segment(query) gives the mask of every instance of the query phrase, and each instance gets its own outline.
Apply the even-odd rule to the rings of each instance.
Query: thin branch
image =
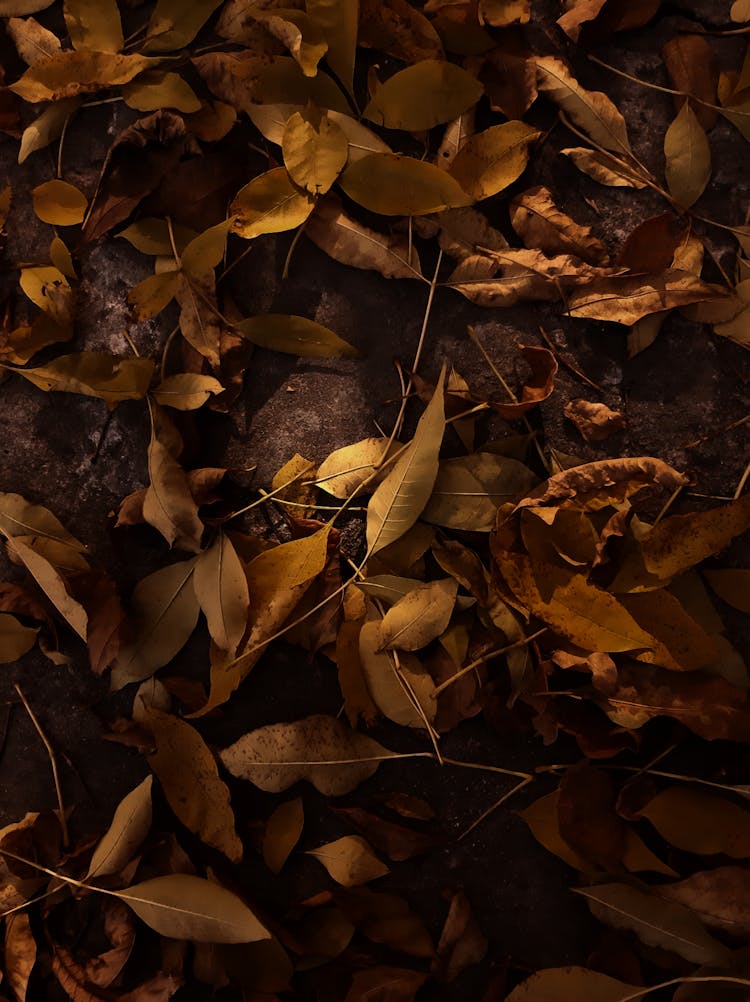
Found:
[[[50,763],[57,797],[63,848],[67,848],[69,843],[69,836],[66,815],[55,753],[40,723],[19,685],[15,683],[15,688],[26,710],[46,749]]]

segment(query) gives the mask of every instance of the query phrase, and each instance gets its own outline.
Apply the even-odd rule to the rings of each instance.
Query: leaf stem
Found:
[[[49,759],[57,798],[63,847],[67,849],[69,842],[69,834],[56,757],[53,748],[19,685],[15,683],[15,688],[26,710],[46,749]]]
[[[515,642],[509,645],[489,651],[484,655],[476,659],[437,686],[434,692],[435,697],[470,672],[493,658],[514,649],[525,646],[547,631],[547,627],[544,627],[534,633]]]

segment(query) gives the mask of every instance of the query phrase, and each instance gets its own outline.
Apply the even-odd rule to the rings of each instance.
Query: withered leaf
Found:
[[[364,623],[359,635],[359,654],[368,689],[376,706],[387,717],[402,726],[423,729],[434,719],[436,710],[433,681],[429,673],[413,654],[407,652],[397,656],[381,650],[381,627],[377,620]]]
[[[713,48],[705,36],[697,34],[680,34],[668,40],[662,48],[661,55],[670,77],[672,88],[700,99],[696,102],[680,95],[673,96],[677,112],[688,101],[700,124],[708,132],[716,122],[718,111],[706,105],[717,104],[718,68]]]
[[[196,596],[205,615],[213,642],[222,650],[234,655],[246,630],[249,605],[249,597],[247,580],[243,566],[229,537],[221,532],[210,548],[202,553],[196,562],[193,580]]]
[[[685,102],[665,134],[664,151],[666,160],[665,174],[670,193],[680,206],[688,209],[701,196],[711,178],[711,156],[710,147],[704,130],[689,103]]]
[[[29,979],[37,959],[37,947],[28,915],[23,912],[9,915],[6,920],[4,945],[5,965],[5,977],[18,1002],[26,1002]]]
[[[564,409],[564,415],[575,424],[584,439],[588,442],[595,442],[602,441],[622,430],[625,426],[625,420],[622,412],[613,410],[603,403],[578,398],[568,402]]]
[[[44,366],[28,369],[17,369],[13,370],[45,392],[72,392],[105,400],[110,410],[123,400],[142,399],[147,393],[154,369],[154,363],[151,359],[139,358],[117,358],[105,352],[93,352],[87,351],[60,357]]]
[[[539,249],[549,254],[572,254],[591,264],[606,263],[607,253],[605,245],[591,233],[591,228],[579,225],[558,208],[549,189],[539,185],[513,197],[510,204],[511,223],[527,247]]]
[[[472,912],[470,904],[463,891],[457,891],[451,898],[449,909],[437,948],[436,956],[432,966],[433,975],[438,982],[447,983],[452,982],[467,967],[480,963],[487,951],[488,942]]]
[[[138,786],[125,796],[117,808],[109,828],[94,850],[86,875],[87,880],[119,873],[131,860],[150,830],[152,821],[152,801],[151,797],[152,777],[148,775]]]
[[[581,967],[566,967],[552,968],[534,973],[507,996],[506,1002],[543,1002],[547,1000],[567,998],[594,999],[598,1002],[620,1002],[625,997],[639,990],[637,986],[628,984],[602,973]]]
[[[187,6],[179,0],[158,0],[148,24],[145,51],[164,52],[182,48],[191,41],[211,14],[220,4],[221,0],[194,0]]]
[[[379,860],[365,839],[358,836],[346,836],[312,850],[308,850],[307,854],[311,855],[321,863],[336,882],[347,888],[367,883],[389,873],[388,867]]]
[[[435,845],[436,841],[433,835],[395,824],[367,811],[355,807],[351,808],[336,808],[336,813],[343,817],[366,836],[368,840],[377,850],[388,858],[397,862],[412,858],[430,850]],[[388,806],[396,806],[390,802]]]
[[[643,26],[654,16],[660,5],[658,0],[590,0],[583,0],[570,9],[557,20],[558,25],[573,41],[585,46],[599,44],[615,32]]]
[[[522,122],[508,122],[472,135],[463,145],[451,164],[450,174],[473,201],[479,201],[496,194],[514,182],[522,173],[528,162],[530,144],[539,137],[539,132]]]
[[[561,153],[569,157],[578,169],[599,183],[608,186],[642,189],[646,187],[646,182],[639,178],[635,168],[631,170],[622,162],[608,155],[603,151],[598,151],[580,147],[563,149]]]
[[[574,289],[568,297],[569,312],[572,317],[595,319],[631,325],[649,314],[695,303],[719,299],[727,294],[723,288],[706,283],[691,273],[674,268],[657,275],[630,275],[596,278],[582,288]]]
[[[427,979],[428,975],[422,972],[408,969],[385,966],[374,966],[355,972],[351,986],[343,1002],[366,1002],[370,999],[378,998],[392,1002],[414,1002],[416,994]]]
[[[658,793],[639,810],[639,817],[646,817],[667,841],[678,848],[702,855],[722,854],[732,858],[741,859],[750,857],[750,812],[729,800],[705,791],[687,786],[671,786]]]
[[[424,520],[444,527],[489,533],[494,526],[498,508],[526,493],[536,484],[536,477],[526,466],[516,460],[490,453],[478,452],[470,455],[441,461],[432,493],[422,515]]]
[[[738,866],[724,866],[709,870],[701,871],[685,879],[674,883],[662,885],[658,892],[661,896],[686,906],[696,913],[704,924],[735,937],[747,938],[750,934],[750,912],[747,905],[750,880],[750,869]]]
[[[92,50],[116,53],[122,48],[124,42],[119,10],[115,0],[65,0],[65,22],[74,48],[78,50]]]
[[[383,649],[413,651],[425,646],[444,632],[447,627],[455,605],[458,584],[453,579],[447,578],[425,583],[408,592],[391,606],[380,625],[380,644]]]
[[[54,54],[42,62],[30,67],[10,89],[28,102],[36,103],[45,100],[55,101],[97,91],[102,88],[125,84],[139,73],[153,65],[153,60],[140,55],[126,55],[100,51],[62,51]]]
[[[155,403],[150,405],[152,431],[148,451],[148,466],[150,482],[143,500],[143,518],[161,533],[170,545],[175,545],[190,552],[198,552],[204,527],[198,515],[198,507],[191,493],[186,475],[177,458],[181,449],[181,441],[171,420]]]
[[[314,195],[320,195],[327,192],[347,162],[348,152],[348,140],[342,129],[324,113],[306,110],[292,114],[287,122],[282,140],[282,151],[286,168],[295,184]]]

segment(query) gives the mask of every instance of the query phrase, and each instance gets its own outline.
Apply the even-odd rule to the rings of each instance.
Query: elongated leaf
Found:
[[[535,973],[512,991],[506,998],[506,1002],[561,1002],[576,999],[587,1002],[618,1002],[639,990],[637,986],[630,985],[602,973],[581,967],[570,967],[552,968]]]
[[[380,625],[380,643],[382,648],[415,651],[425,646],[446,630],[455,605],[458,585],[455,580],[448,578],[427,583],[414,588],[389,609]]]
[[[683,906],[663,901],[634,887],[623,884],[609,884],[586,888],[579,888],[575,891],[585,897],[593,914],[600,920],[617,929],[623,929],[634,932],[646,945],[665,949],[698,964],[724,964],[730,956],[729,950],[706,932],[697,917],[688,909]]]
[[[161,406],[168,406],[178,410],[194,410],[200,408],[211,396],[222,393],[224,388],[220,382],[213,377],[191,373],[179,373],[165,377],[152,392],[153,397]]]
[[[19,536],[39,536],[69,547],[75,552],[85,551],[86,547],[67,531],[59,521],[47,508],[29,502],[19,494],[9,493],[0,493],[0,532],[8,538]]]
[[[695,788],[673,786],[659,792],[639,812],[639,816],[646,817],[662,836],[675,847],[701,855],[721,854],[737,859],[750,858],[750,811],[729,800]]]
[[[450,175],[431,164],[409,157],[383,153],[375,153],[362,158],[349,165],[340,177],[339,181],[345,193],[359,204],[372,211],[385,215],[421,215],[442,211],[448,208],[468,205],[472,200]]]
[[[117,358],[105,352],[82,352],[59,357],[47,365],[31,369],[16,369],[17,373],[46,392],[72,392],[104,400],[110,410],[123,400],[142,399],[146,395],[154,370],[154,363],[151,359],[139,358]]]
[[[11,663],[19,659],[33,647],[36,641],[38,629],[27,627],[21,624],[19,620],[11,614],[3,612],[0,616],[0,663]]]
[[[341,129],[347,139],[349,163],[370,153],[379,152],[392,152],[391,148],[374,132],[349,115],[329,108],[326,113],[329,120]],[[281,146],[287,124],[292,116],[296,113],[305,111],[305,105],[289,104],[274,104],[265,103],[250,105],[244,109],[253,123],[269,141]]]
[[[37,959],[37,946],[28,915],[21,913],[9,915],[6,920],[4,949],[5,965],[5,978],[18,1002],[26,1002],[29,980]]]
[[[704,191],[711,177],[711,156],[709,144],[704,131],[695,113],[686,101],[667,131],[664,140],[664,151],[666,160],[665,173],[670,193],[681,206],[688,208],[694,204]]]
[[[530,145],[541,133],[522,122],[507,122],[471,136],[458,152],[450,168],[450,174],[473,201],[478,201],[489,197],[509,186],[521,175],[528,162]]]
[[[198,507],[192,495],[186,475],[175,456],[175,430],[158,406],[151,404],[152,432],[148,450],[148,466],[150,481],[143,502],[143,518],[161,533],[170,545],[175,544],[180,548],[192,552],[198,552],[204,527],[198,515]]]
[[[343,212],[340,201],[335,196],[329,195],[318,204],[314,213],[309,217],[305,229],[305,235],[336,261],[352,267],[377,271],[386,278],[423,278],[418,254],[414,247],[409,247],[408,237],[398,234],[382,234],[366,227]]]
[[[257,6],[249,9],[249,15],[260,23],[287,48],[300,67],[306,77],[316,77],[319,60],[326,54],[328,46],[325,37],[318,24],[304,12],[290,7],[285,8],[277,7],[265,10]]]
[[[81,104],[81,99],[74,97],[61,100],[45,108],[38,116],[23,132],[17,163],[22,164],[32,153],[44,148],[59,138],[66,123]]]
[[[88,617],[84,607],[70,595],[64,578],[55,566],[20,536],[15,536],[10,544],[14,553],[18,557],[59,612],[82,639],[86,640],[87,635]]]
[[[397,661],[393,654],[382,651],[381,625],[378,620],[364,623],[359,635],[359,654],[368,689],[376,706],[387,717],[399,725],[423,730],[435,717],[437,706],[433,693],[435,688],[432,678],[414,655],[407,653],[400,654]]]
[[[317,470],[316,483],[321,489],[338,498],[347,498],[367,480],[371,490],[375,488],[380,480],[386,475],[385,471],[377,478],[373,477],[377,465],[385,458],[393,454],[401,447],[401,443],[395,440],[391,444],[387,438],[369,438],[334,451],[323,462]]]
[[[696,873],[684,880],[674,883],[660,886],[658,892],[661,896],[689,907],[707,925],[736,937],[746,939],[750,933],[750,910],[748,906],[750,887],[750,869],[738,866],[723,866],[717,868]]]
[[[397,540],[415,524],[431,495],[438,472],[438,458],[445,426],[443,383],[445,374],[443,370],[432,398],[418,424],[414,437],[369,501],[367,517],[367,540],[368,552],[371,556]]]
[[[353,95],[353,79],[356,51],[358,24],[358,0],[307,0],[306,5],[307,14],[323,35],[327,44],[326,61],[349,93]]]
[[[113,893],[122,900],[149,926],[162,935],[172,938],[211,943],[247,943],[270,938],[270,934],[251,911],[237,896],[214,882],[189,874],[172,874],[154,878]]]
[[[613,103],[606,95],[598,91],[588,91],[577,82],[561,59],[551,56],[536,57],[537,79],[539,90],[557,104],[565,115],[596,144],[621,155],[631,153],[625,120]]]
[[[476,103],[483,94],[484,87],[467,72],[454,64],[443,60],[427,59],[396,73],[378,88],[377,92],[364,110],[364,117],[388,128],[410,131],[428,130],[439,124],[449,122]]]
[[[240,190],[230,208],[230,213],[234,218],[233,231],[247,240],[263,234],[280,232],[294,228],[302,224],[310,214],[314,206],[314,201],[309,194],[297,188],[291,180],[285,168],[276,168],[256,178]]]
[[[144,50],[154,52],[166,52],[182,48],[191,42],[204,23],[220,4],[222,0],[192,0],[188,5],[181,0],[158,0],[149,22]]]
[[[120,802],[116,810],[109,828],[95,849],[85,879],[92,879],[119,873],[133,857],[151,828],[152,818],[152,801],[151,797],[152,777],[148,776]]]
[[[134,591],[131,603],[134,639],[127,647],[119,652],[112,674],[112,688],[117,689],[133,681],[141,681],[171,660],[187,641],[196,626],[200,609],[192,582],[195,558],[161,569],[141,580]]]
[[[307,852],[321,863],[336,882],[346,887],[351,887],[366,883],[385,875],[389,872],[388,868],[375,854],[365,839],[359,836],[346,836]]]
[[[660,274],[648,275],[626,275],[615,277],[596,278],[584,286],[573,290],[568,298],[570,316],[620,323],[631,326],[644,317],[654,313],[699,302],[711,301],[726,296],[725,289],[704,282],[692,273],[675,269],[669,269]]]
[[[222,650],[234,655],[247,627],[249,600],[247,580],[243,566],[228,536],[222,532],[209,549],[202,553],[196,563],[193,580],[196,596],[207,621],[212,640]]]
[[[444,460],[440,464],[434,487],[422,516],[425,521],[455,529],[488,532],[494,527],[498,508],[528,493],[536,483],[536,476],[525,466],[516,460],[491,453],[480,453]]]
[[[563,149],[559,152],[569,157],[578,169],[600,184],[608,186],[642,189],[646,187],[646,183],[638,178],[634,168],[632,172],[620,163],[601,151],[590,150],[586,148],[579,147]]]
[[[125,84],[138,74],[152,65],[152,59],[139,55],[127,55],[104,52],[86,51],[61,51],[43,62],[31,67],[9,88],[26,101],[33,103],[45,100],[58,100],[92,92],[103,88]]]
[[[280,314],[264,314],[244,320],[235,325],[235,329],[245,338],[260,347],[302,357],[360,357],[360,351],[340,338],[332,330],[304,317]]]
[[[266,792],[281,792],[302,779],[309,781],[322,793],[329,796],[340,796],[353,790],[376,772],[380,761],[397,756],[372,739],[349,728],[332,716],[314,715],[295,722],[270,725],[248,733],[221,753],[221,760],[232,775],[248,780]]]
[[[605,245],[591,233],[590,227],[581,226],[558,208],[549,189],[540,186],[529,189],[511,200],[511,223],[527,247],[536,247],[549,254],[572,253],[591,264],[606,263],[607,253]]]
[[[171,808],[180,821],[204,843],[222,852],[233,862],[240,862],[243,852],[242,844],[236,832],[228,788],[221,778],[213,755],[198,732],[184,720],[150,706],[145,706],[136,715],[137,722],[144,724],[153,735],[156,743],[156,752],[148,757],[150,766],[157,777]]]

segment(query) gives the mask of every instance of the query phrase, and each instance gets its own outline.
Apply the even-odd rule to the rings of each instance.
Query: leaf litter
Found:
[[[2,224],[21,201],[52,231],[32,261],[7,263],[21,291],[5,301],[0,364],[11,385],[92,398],[149,422],[148,483],[122,498],[115,533],[148,532],[162,559],[120,599],[120,584],[68,530],[54,495],[0,494],[0,530],[13,576],[0,591],[0,662],[14,664],[37,646],[56,666],[87,645],[90,666],[129,707],[106,736],[138,748],[148,772],[93,835],[76,832],[74,806],[63,802],[53,747],[20,688],[53,769],[59,809],[29,814],[0,831],[5,932],[2,987],[19,1000],[38,998],[53,981],[73,1000],[167,1000],[195,981],[252,998],[309,997],[410,1002],[474,973],[482,1000],[639,999],[659,990],[677,999],[713,999],[748,988],[750,789],[730,765],[750,740],[747,667],[727,625],[748,612],[749,569],[736,565],[731,546],[750,529],[748,469],[732,497],[686,500],[690,472],[657,457],[616,455],[628,418],[590,392],[603,392],[541,332],[544,345],[518,343],[516,371],[501,373],[474,329],[467,332],[500,384],[491,394],[445,363],[433,384],[419,373],[437,288],[489,310],[542,301],[570,326],[591,320],[626,333],[630,356],[648,350],[669,313],[679,311],[740,351],[748,346],[748,233],[744,220],[712,221],[702,211],[718,170],[714,130],[724,122],[737,149],[749,137],[748,66],[724,65],[706,24],[678,24],[659,51],[670,88],[632,77],[645,104],[660,90],[673,102],[660,164],[644,165],[629,117],[608,92],[618,70],[592,52],[651,23],[663,5],[603,0],[566,4],[542,43],[529,2],[318,0],[131,4],[75,0],[5,0],[0,7],[11,45],[0,124],[35,180],[1,195]],[[400,409],[393,426],[316,459],[291,456],[266,489],[242,487],[237,471],[192,464],[205,413],[231,413],[256,348],[357,366],[362,353],[351,334],[290,312],[241,313],[222,280],[245,254],[290,231],[285,278],[301,238],[343,265],[425,285],[427,308],[413,364],[399,365]],[[533,838],[580,876],[576,892],[633,963],[597,954],[584,966],[490,973],[485,957],[495,948],[478,918],[484,904],[446,881],[443,915],[426,923],[388,883],[405,861],[443,846],[432,805],[408,792],[367,793],[372,777],[406,775],[415,758],[426,768],[479,770],[515,783],[465,828],[462,839],[511,797],[528,798],[516,812]],[[122,237],[141,255],[151,275],[123,292],[133,324],[162,325],[162,348],[152,356],[109,352],[82,346],[76,327],[79,268],[98,243]],[[334,664],[344,713],[317,712],[226,731],[236,694],[277,641]],[[554,172],[532,187],[523,176],[551,141],[596,200],[596,185],[661,199],[666,213],[641,221],[615,248],[603,218],[574,219]],[[563,735],[566,761],[531,773],[448,758],[449,733],[480,713],[492,728],[522,730],[548,745]],[[121,101],[135,114],[115,129],[94,187],[65,170],[66,132],[94,106]],[[553,408],[575,425],[593,460],[564,455],[539,434],[538,408]],[[728,750],[719,770],[681,774],[664,762],[678,744],[701,749],[716,741]],[[182,651],[205,637],[203,679],[181,676]],[[717,227],[738,240],[731,276],[710,244]],[[586,396],[558,402],[560,364],[587,385]],[[282,872],[316,880],[312,897],[281,890]],[[282,516],[269,533],[241,519],[260,506]],[[341,527],[352,518],[364,529],[358,552],[343,546]],[[513,427],[490,440],[481,418],[491,412]],[[667,748],[638,767],[632,756],[660,738]],[[745,25],[750,7],[735,2],[723,21]],[[236,142],[238,128],[252,129],[251,162]],[[581,72],[581,55],[591,52],[598,73]],[[57,142],[56,170],[40,169]]]

